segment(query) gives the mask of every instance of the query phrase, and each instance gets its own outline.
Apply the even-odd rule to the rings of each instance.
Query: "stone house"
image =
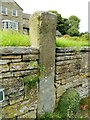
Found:
[[[7,29],[11,29],[19,31],[21,33],[23,33],[23,29],[25,34],[25,30],[26,32],[28,28],[29,30],[29,24],[28,26],[29,20],[29,15],[28,13],[28,17],[27,21],[24,16],[23,18],[24,15],[23,10],[14,0],[10,0],[8,1],[4,1],[0,2],[0,10],[1,8],[0,16],[1,20],[0,18],[0,29],[4,30]],[[25,26],[25,22],[26,20],[26,25]],[[24,19],[24,23],[23,21]]]

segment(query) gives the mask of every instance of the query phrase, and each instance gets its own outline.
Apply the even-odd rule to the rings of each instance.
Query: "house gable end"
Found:
[[[19,5],[18,3],[14,1],[14,3],[20,7],[20,10],[21,8],[23,12],[23,10]]]
[[[15,4],[23,11],[22,7],[15,1],[13,0],[1,0],[1,5],[2,7],[2,3],[7,2],[7,3],[11,3]]]

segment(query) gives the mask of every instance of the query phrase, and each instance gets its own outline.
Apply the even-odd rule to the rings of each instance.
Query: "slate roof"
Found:
[[[24,13],[23,14],[23,19],[29,19],[30,18],[30,14]]]

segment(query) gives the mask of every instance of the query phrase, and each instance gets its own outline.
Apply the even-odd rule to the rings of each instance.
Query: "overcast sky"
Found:
[[[58,11],[58,14],[59,12],[62,16],[63,17],[67,18],[71,16],[72,15],[76,15],[81,20],[80,25],[80,32],[84,32],[88,31],[88,4],[89,0],[14,0],[23,8],[23,12],[31,14],[36,11],[39,10],[43,11],[54,10]]]

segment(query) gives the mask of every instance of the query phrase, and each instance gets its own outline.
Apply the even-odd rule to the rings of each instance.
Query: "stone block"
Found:
[[[21,62],[23,60],[21,59],[12,59],[11,62],[13,63],[17,62]]]
[[[11,47],[0,47],[0,54],[3,55],[3,54],[6,55],[13,55],[11,54],[15,55],[28,54],[34,54],[32,53],[37,54],[39,53],[39,50],[35,48],[27,47],[13,47],[9,46]]]
[[[0,60],[0,65],[2,65],[7,64],[11,62],[11,60]]]
[[[62,79],[60,84],[62,85],[66,85],[67,81],[66,83],[66,79]]]
[[[26,69],[29,67],[30,67],[29,64],[29,62],[20,62],[16,63],[11,63],[10,66],[10,71],[14,71]]]
[[[56,66],[56,74],[59,74],[64,73],[69,71],[68,65],[64,65],[62,66]]]
[[[23,59],[24,61],[27,60],[38,60],[39,58],[39,56],[34,54],[29,54],[31,55],[23,55]]]
[[[12,77],[14,75],[10,72],[6,72],[4,73],[0,73],[0,78],[5,78]]]
[[[74,52],[72,53],[73,52],[69,53],[68,52],[66,53],[56,52],[56,56],[72,56],[76,54]]]
[[[10,71],[16,71],[25,70],[30,69],[28,70],[35,68],[37,68],[38,64],[37,61],[32,61],[30,62],[25,62],[11,63],[10,66]]]
[[[71,72],[75,71],[75,64],[69,64],[68,66],[69,72]]]
[[[59,86],[56,91],[56,98],[59,98],[66,90],[64,86]]]
[[[68,52],[72,53],[76,51],[76,47],[68,47],[70,48],[67,47],[63,48],[57,47],[56,50],[57,53],[70,53]]]
[[[63,75],[66,73],[61,73],[63,74],[59,74],[57,75],[56,73],[55,77],[55,81],[59,81],[59,80],[67,78]]]
[[[65,64],[63,61],[55,61],[55,65],[57,66],[61,66]]]
[[[9,101],[10,105],[16,104],[17,103],[23,101],[24,97],[24,95],[22,96],[18,96],[18,97],[14,95],[14,98],[13,96],[9,96],[12,98],[9,98]]]
[[[85,54],[82,54],[81,67],[83,69],[88,68],[88,62],[89,56],[88,58],[88,53],[83,53]]]
[[[0,73],[9,71],[9,65],[7,64],[2,64],[4,65],[0,65]]]
[[[61,82],[59,81],[54,84],[55,88],[58,88],[59,87]]]
[[[15,59],[21,59],[21,55],[15,55],[11,54],[13,55],[8,55],[4,56],[4,55],[0,57],[3,59],[10,59],[8,60]]]
[[[25,70],[21,71],[14,71],[13,74],[14,77],[20,77],[21,76],[22,77],[26,75],[33,75],[38,74],[38,69],[33,69],[31,70],[27,70],[23,71]]]
[[[24,114],[18,117],[18,120],[21,119],[30,119],[35,120],[36,118],[36,110],[32,111],[31,109],[31,111]]]

